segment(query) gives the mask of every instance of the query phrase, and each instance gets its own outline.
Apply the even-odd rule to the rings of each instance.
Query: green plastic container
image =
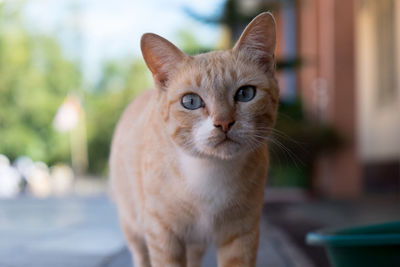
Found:
[[[400,267],[400,221],[387,223],[342,229],[321,230],[307,234],[306,240],[309,245],[321,245],[325,247],[332,267]]]

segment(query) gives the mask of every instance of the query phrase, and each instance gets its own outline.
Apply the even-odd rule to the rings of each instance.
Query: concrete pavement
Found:
[[[0,200],[0,267],[110,267],[127,267],[131,265],[131,259],[124,242],[118,223],[115,209],[104,194],[98,196],[82,197],[51,198],[40,200],[27,197],[18,198],[13,200]],[[313,267],[309,260],[289,239],[281,230],[270,224],[264,216],[261,225],[261,236],[257,263],[258,267]],[[216,267],[215,249],[209,249],[203,263],[204,267]]]

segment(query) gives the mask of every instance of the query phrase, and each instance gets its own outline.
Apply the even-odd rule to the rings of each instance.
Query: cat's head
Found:
[[[158,104],[159,110],[162,115],[162,122],[173,141],[185,151],[195,155],[208,156],[223,159],[232,158],[244,152],[255,149],[265,143],[275,119],[277,110],[279,89],[274,74],[275,65],[274,54],[276,39],[275,21],[271,13],[262,13],[253,20],[246,28],[232,50],[218,51],[192,56],[186,55],[170,42],[161,37],[154,34],[144,34],[141,41],[142,52],[146,63],[152,73],[158,89]]]

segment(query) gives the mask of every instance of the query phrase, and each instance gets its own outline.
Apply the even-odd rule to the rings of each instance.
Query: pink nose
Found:
[[[232,119],[228,120],[218,120],[214,121],[214,125],[216,128],[220,128],[223,132],[227,133],[234,124],[236,122]]]

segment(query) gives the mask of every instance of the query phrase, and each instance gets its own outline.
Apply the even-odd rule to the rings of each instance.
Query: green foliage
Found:
[[[191,31],[184,29],[182,29],[177,32],[177,44],[180,49],[185,53],[189,55],[193,55],[209,52],[214,49],[208,47],[201,46],[199,40],[196,39],[196,38]]]
[[[69,90],[78,88],[81,79],[77,65],[67,59],[63,54],[57,41],[53,37],[32,34],[25,29],[21,21],[20,15],[16,6],[12,9],[3,3],[0,7],[0,153],[6,154],[12,159],[20,155],[27,155],[36,160],[40,160],[50,163],[68,159],[68,139],[54,131],[52,127],[52,120],[59,106]]]
[[[250,10],[246,9],[244,10],[243,6],[245,5],[245,1],[237,0],[226,0],[221,9],[217,14],[210,16],[206,16],[200,15],[190,9],[186,8],[185,11],[192,17],[202,22],[207,23],[222,25],[228,26],[229,28],[234,30],[243,28],[243,26],[247,25],[253,18],[259,14],[264,11],[270,11],[278,9],[282,3],[278,0],[272,1],[258,1]]]
[[[59,107],[69,92],[81,92],[84,97],[84,107],[86,114],[89,160],[89,172],[101,173],[106,169],[111,139],[115,125],[124,108],[133,97],[149,86],[150,76],[142,60],[119,60],[112,62],[106,62],[103,67],[101,78],[93,90],[83,90],[81,72],[77,63],[70,60],[64,55],[59,43],[54,37],[30,33],[22,22],[20,11],[23,6],[23,1],[18,4],[0,4],[0,153],[7,155],[12,160],[21,155],[26,155],[36,160],[40,160],[50,164],[70,161],[70,138],[69,133],[62,134],[53,130],[52,121]]]
[[[118,60],[104,63],[100,80],[92,90],[83,90],[81,72],[77,63],[70,60],[64,55],[58,41],[53,37],[30,33],[21,21],[20,11],[23,6],[23,2],[17,5],[0,4],[0,153],[7,155],[12,160],[21,155],[26,155],[36,160],[40,160],[50,164],[70,161],[70,133],[61,134],[53,129],[52,122],[56,112],[68,93],[75,92],[84,96],[83,102],[86,115],[89,161],[89,171],[95,173],[103,173],[106,169],[111,139],[115,125],[125,106],[142,90],[148,88],[150,81],[150,76],[142,60]]]
[[[88,128],[89,171],[96,173],[103,173],[106,169],[112,135],[116,124],[124,109],[132,99],[142,91],[149,87],[150,81],[149,73],[142,60],[133,60],[132,63],[125,63],[120,61],[108,62],[104,65],[102,78],[98,84],[95,91],[86,95],[87,124]],[[125,69],[123,66],[127,66]]]

